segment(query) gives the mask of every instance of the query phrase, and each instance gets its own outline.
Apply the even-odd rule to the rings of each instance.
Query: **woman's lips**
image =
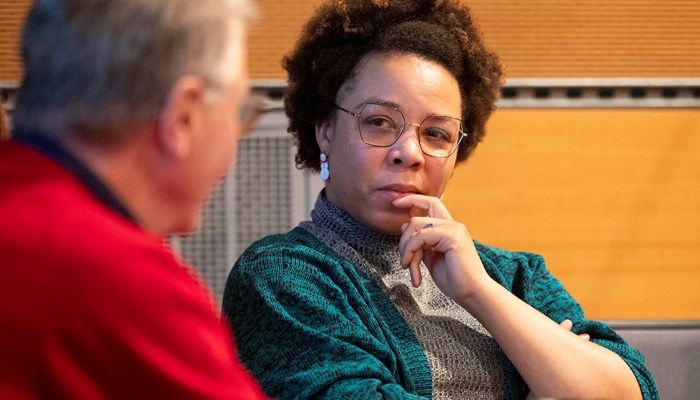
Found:
[[[390,186],[379,189],[379,192],[381,196],[386,198],[391,201],[400,198],[413,194],[420,194],[420,191],[416,188],[412,187]]]

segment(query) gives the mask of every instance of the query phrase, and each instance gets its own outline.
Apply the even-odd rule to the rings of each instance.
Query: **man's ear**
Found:
[[[187,74],[176,81],[169,93],[160,116],[160,122],[158,126],[157,137],[158,143],[167,154],[176,158],[181,158],[189,155],[194,137],[201,128],[203,120],[204,97],[206,88],[202,78]]]
[[[330,118],[322,123],[316,125],[316,137],[317,143],[321,151],[327,154],[329,148],[334,134],[334,127]]]

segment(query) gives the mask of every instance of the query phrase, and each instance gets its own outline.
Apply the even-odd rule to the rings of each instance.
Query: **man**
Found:
[[[238,363],[226,325],[219,320],[210,292],[193,270],[169,250],[164,239],[169,234],[191,232],[199,225],[201,209],[211,190],[226,172],[235,157],[243,123],[237,115],[248,94],[244,40],[245,26],[254,10],[246,0],[35,0],[21,38],[26,72],[13,114],[13,139],[0,143],[0,399],[44,398],[57,399],[127,398],[162,399],[262,398],[261,390]]]

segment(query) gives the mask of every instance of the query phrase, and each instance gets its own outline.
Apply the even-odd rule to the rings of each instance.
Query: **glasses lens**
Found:
[[[389,146],[393,144],[400,133],[404,125],[404,119],[401,113],[395,109],[385,105],[369,103],[364,106],[358,117],[359,128],[361,137],[365,143],[376,146]]]
[[[357,116],[361,139],[367,144],[382,147],[387,147],[393,145],[405,127],[405,120],[402,113],[397,109],[384,104],[367,103]],[[420,125],[418,135],[420,147],[425,154],[438,157],[448,157],[455,151],[463,136],[461,123],[460,119],[444,116],[432,116],[425,119]]]
[[[457,146],[461,138],[461,121],[454,118],[438,116],[432,116],[423,121],[420,126],[419,139],[421,149],[427,154],[439,157],[446,157],[450,155]]]

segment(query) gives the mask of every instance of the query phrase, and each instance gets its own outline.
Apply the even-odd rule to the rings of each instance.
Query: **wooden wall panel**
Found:
[[[508,77],[669,77],[698,76],[700,72],[700,2],[693,0],[529,0],[469,0],[470,4],[490,46],[500,54],[506,64]],[[252,31],[251,72],[255,79],[284,79],[285,75],[278,62],[290,48],[303,23],[319,1],[301,0],[259,0],[263,18]]]
[[[584,306],[590,316],[598,318],[700,318],[700,110],[639,109],[635,110],[532,110],[500,109],[490,122],[488,135],[467,164],[459,166],[448,188],[445,201],[456,219],[465,223],[477,240],[508,249],[531,251],[545,256],[549,267]]]
[[[310,15],[317,1],[301,0],[261,0],[257,2],[261,11],[261,18],[251,27],[250,35],[249,60],[251,79],[286,79],[286,74],[281,66],[281,60],[284,55],[291,50],[304,22]]]
[[[0,82],[4,81],[11,82],[19,82],[22,76],[22,68],[19,50],[19,39],[20,31],[26,14],[32,2],[28,0],[0,0]]]
[[[500,54],[506,64],[508,77],[643,77],[654,76],[671,77],[698,76],[700,72],[700,2],[693,0],[531,0],[527,1],[507,0],[473,0],[469,2],[480,21],[488,43]]]
[[[508,0],[469,0],[470,4],[489,44],[504,58],[508,77],[639,77],[658,76],[665,77],[698,76],[700,69],[700,2],[693,0],[532,0],[528,1]],[[319,0],[257,0],[262,16],[251,31],[250,66],[252,79],[286,79],[280,64],[280,59],[292,46],[302,25]],[[31,0],[0,0],[0,80],[18,80],[21,75],[21,64],[15,49],[20,26]]]

